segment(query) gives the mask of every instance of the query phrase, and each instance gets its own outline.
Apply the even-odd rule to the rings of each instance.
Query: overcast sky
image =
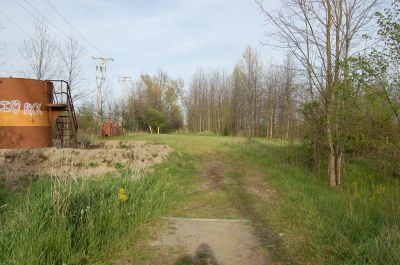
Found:
[[[253,0],[91,0],[1,0],[0,11],[0,21],[2,25],[0,42],[7,43],[6,48],[0,52],[0,61],[6,62],[1,67],[0,76],[17,76],[21,59],[19,48],[24,39],[29,38],[33,31],[34,17],[45,16],[51,29],[60,35],[51,34],[62,43],[62,35],[76,31],[69,26],[49,4],[48,1],[61,12],[71,25],[78,29],[96,48],[92,46],[84,40],[80,42],[88,51],[82,61],[84,75],[91,89],[95,87],[95,64],[90,56],[105,56],[115,58],[108,66],[107,80],[116,90],[116,94],[120,94],[121,86],[118,82],[118,76],[131,76],[135,79],[142,73],[154,73],[161,69],[165,71],[173,78],[183,77],[186,87],[190,82],[191,76],[198,68],[209,69],[224,69],[230,72],[248,44],[256,48],[265,62],[281,63],[281,53],[260,44],[267,41],[264,35],[268,25],[264,25],[263,18]],[[279,0],[265,1],[272,8],[278,6]]]

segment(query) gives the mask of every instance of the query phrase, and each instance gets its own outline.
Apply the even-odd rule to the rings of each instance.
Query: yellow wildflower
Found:
[[[128,200],[128,197],[124,188],[120,188],[118,192],[118,197],[121,202],[124,202]]]

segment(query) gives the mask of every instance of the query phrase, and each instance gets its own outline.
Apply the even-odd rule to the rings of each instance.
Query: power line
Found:
[[[74,27],[56,7],[48,0],[45,1],[56,11],[56,12],[64,21],[66,23],[82,37],[87,43],[95,49],[102,54],[106,54],[103,51],[98,48],[83,35],[78,29]]]
[[[23,1],[51,26],[55,28],[56,31],[49,27],[48,28],[51,32],[64,41],[69,43],[68,38],[69,38],[67,34],[57,26],[53,23],[39,10],[27,0]],[[81,33],[70,23],[67,20],[61,13],[61,12],[56,9],[54,5],[53,5],[47,0],[46,0],[49,4],[61,17],[70,27],[74,30],[91,46],[98,52],[101,54],[106,54],[98,48],[92,43]],[[14,2],[36,20],[40,21],[40,19],[18,0],[14,0]],[[3,15],[8,19],[20,30],[27,35],[29,35],[23,28],[13,21],[10,17],[0,10]],[[78,44],[84,51],[87,55],[92,52],[86,47],[79,43]],[[57,30],[60,32],[59,34]]]
[[[36,20],[39,21],[41,20],[39,19],[38,18],[38,17],[29,10],[17,0],[14,0],[15,3],[23,9]],[[55,31],[51,28],[49,26],[49,30],[53,32],[56,35],[65,41],[67,40],[63,38],[65,37],[63,36],[61,36]],[[39,13],[43,18],[44,19],[47,21],[48,21],[48,19],[44,17],[44,16],[40,14],[42,13]],[[51,25],[52,25],[52,23],[48,23]],[[65,35],[64,32],[63,34]]]
[[[4,17],[5,17],[21,31],[27,35],[30,35],[21,27],[12,19],[4,12],[1,10],[0,9],[0,13],[2,13]]]
[[[48,27],[49,30],[58,37],[62,39],[64,41],[68,43],[67,35],[61,30],[57,27],[48,19],[39,11],[35,8],[28,2],[25,0],[24,1],[26,2],[44,19],[52,26],[58,30],[63,34],[61,35],[54,30],[50,27]],[[30,15],[36,20],[40,21],[36,15],[31,12],[28,8],[21,4],[18,0],[14,0],[15,4],[16,3]],[[80,44],[78,45],[87,52],[85,52],[86,54],[91,53],[86,47]]]

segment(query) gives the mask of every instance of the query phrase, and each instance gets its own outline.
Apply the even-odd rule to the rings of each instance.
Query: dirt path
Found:
[[[179,136],[171,135],[146,135],[146,137],[138,137],[139,140],[153,141],[168,145],[176,151],[179,158],[182,152],[188,156],[196,169],[196,173],[190,173],[190,183],[183,187],[186,194],[170,208],[168,212],[164,213],[164,219],[156,221],[151,227],[151,234],[137,246],[143,255],[132,254],[132,259],[122,259],[119,264],[137,264],[152,265],[156,264],[171,265],[256,264],[280,265],[287,264],[297,265],[290,256],[289,245],[284,233],[279,226],[271,227],[272,223],[276,224],[274,215],[269,216],[269,209],[279,207],[280,201],[279,193],[268,185],[268,173],[265,168],[260,167],[246,157],[240,148],[246,140],[241,138],[206,137],[186,135]]]
[[[264,180],[264,172],[237,158],[231,156],[219,149],[198,155],[198,177],[193,194],[177,211],[172,213],[173,218],[167,218],[166,228],[151,245],[156,248],[169,261],[163,260],[163,264],[200,264],[237,265],[246,264],[250,265],[269,264],[263,237],[271,237],[268,233],[257,231],[257,220],[253,220],[251,206],[246,204],[251,202],[241,199],[239,192],[251,196],[255,196],[261,200],[270,203],[275,195],[274,191],[267,187]],[[241,182],[237,182],[240,175]],[[243,183],[243,175],[246,179]]]

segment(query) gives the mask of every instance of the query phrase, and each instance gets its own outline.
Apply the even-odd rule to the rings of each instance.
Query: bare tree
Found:
[[[207,73],[201,70],[194,74],[185,102],[187,113],[187,119],[189,130],[193,132],[201,132],[208,131],[218,134],[228,134],[245,136],[249,139],[256,136],[291,138],[295,136],[295,114],[298,110],[295,100],[295,73],[293,69],[293,59],[288,55],[284,66],[266,68],[257,54],[252,48],[248,47],[243,54],[242,59],[235,67],[231,75],[227,75],[220,71],[215,71]]]
[[[347,67],[349,55],[353,48],[357,48],[357,40],[364,32],[372,16],[377,0],[325,0],[321,1],[307,0],[283,0],[284,8],[279,12],[271,12],[265,9],[262,0],[255,0],[267,20],[275,25],[277,30],[273,35],[279,40],[282,46],[289,49],[307,71],[310,85],[310,94],[315,89],[318,93],[323,106],[325,119],[326,140],[329,150],[329,165],[328,170],[331,187],[340,185],[344,151],[343,144],[345,132],[342,131],[340,110],[341,112],[344,106],[340,96],[342,85],[344,90],[348,89],[347,78]]]
[[[250,47],[248,47],[245,51],[243,55],[243,61],[241,66],[245,75],[245,87],[246,107],[248,111],[247,118],[248,123],[246,127],[247,128],[246,133],[247,137],[254,137],[258,134],[259,130],[258,122],[260,109],[260,99],[263,95],[264,90],[262,89],[261,84],[262,76],[263,72],[262,65],[257,52]]]
[[[29,75],[31,75],[37,79],[47,79],[52,78],[56,75],[59,70],[57,60],[58,51],[58,47],[56,42],[49,34],[48,28],[46,24],[42,21],[36,21],[34,34],[29,40],[25,40],[20,50],[24,61],[29,72]]]
[[[84,80],[83,79],[81,65],[80,63],[84,53],[83,49],[79,42],[79,40],[76,36],[71,33],[68,38],[68,42],[66,42],[64,47],[60,51],[62,62],[62,67],[63,75],[65,79],[69,84],[71,89],[72,96],[74,100],[79,100],[83,99],[88,95],[89,91],[81,89]]]

